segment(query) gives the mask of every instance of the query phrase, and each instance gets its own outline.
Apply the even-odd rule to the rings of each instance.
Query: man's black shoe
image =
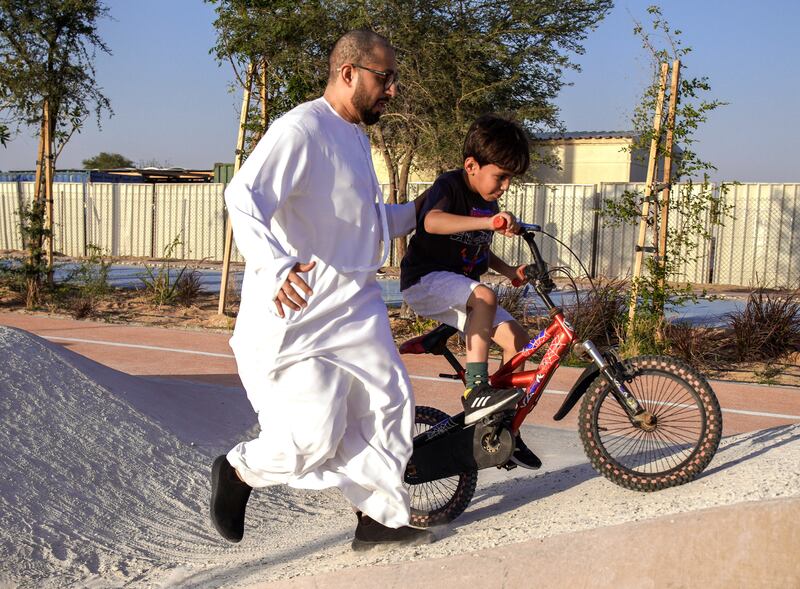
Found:
[[[524,395],[524,391],[518,388],[506,389],[496,389],[484,383],[465,390],[462,400],[465,415],[464,420],[466,425],[476,422],[485,417],[504,409],[511,409]]]
[[[245,513],[246,507],[252,488],[238,478],[235,470],[227,460],[226,456],[222,455],[216,458],[213,464],[211,479],[212,486],[210,508],[210,513],[212,522],[217,531],[226,539],[232,542],[239,542],[243,538]]]
[[[534,470],[539,469],[542,464],[541,460],[526,446],[519,434],[517,434],[515,442],[515,449],[510,459],[512,462],[523,468]]]
[[[398,528],[392,528],[385,526],[365,515],[358,513],[358,523],[352,545],[353,551],[363,551],[379,546],[413,546],[435,542],[435,537],[430,531],[406,526]]]

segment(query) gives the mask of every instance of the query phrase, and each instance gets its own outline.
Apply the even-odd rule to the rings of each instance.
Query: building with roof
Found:
[[[636,137],[633,131],[581,131],[583,132],[543,133],[533,135],[532,150],[536,156],[534,160],[541,163],[533,163],[528,176],[534,183],[589,184],[620,182],[645,182],[647,170],[648,150],[633,147]],[[380,183],[388,183],[388,174],[381,154],[373,148],[373,161]],[[435,173],[414,169],[410,178],[410,182],[432,182],[435,178]],[[677,158],[681,151],[677,146],[674,151]]]
[[[584,132],[544,133],[534,135],[533,150],[540,158],[558,165],[534,164],[531,171],[535,181],[541,183],[592,184],[604,182],[642,182],[646,181],[648,150],[634,148],[635,134],[630,131],[586,131]]]

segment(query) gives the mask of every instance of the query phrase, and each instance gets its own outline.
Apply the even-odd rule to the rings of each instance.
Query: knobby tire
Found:
[[[641,356],[624,361],[625,383],[644,409],[653,413],[657,419],[655,429],[649,432],[634,425],[611,392],[611,387],[605,377],[599,376],[590,387],[582,402],[579,417],[579,429],[585,452],[596,471],[616,484],[629,489],[648,492],[684,484],[696,478],[712,460],[720,441],[722,430],[722,418],[718,400],[704,377],[682,361],[667,356]]]

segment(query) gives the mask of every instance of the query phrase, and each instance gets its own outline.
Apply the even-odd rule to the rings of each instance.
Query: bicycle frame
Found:
[[[490,376],[490,383],[493,387],[506,388],[525,388],[525,397],[520,401],[512,422],[512,433],[516,434],[526,417],[537,405],[546,386],[563,358],[569,351],[575,339],[575,332],[564,316],[560,308],[553,307],[553,322],[533,339],[520,351]],[[551,342],[543,358],[535,370],[514,372],[517,368],[541,349],[547,342]]]
[[[500,388],[525,388],[525,396],[519,403],[511,423],[512,433],[516,434],[525,419],[538,403],[550,379],[575,342],[575,330],[565,318],[562,309],[554,304],[549,295],[554,286],[534,238],[535,233],[542,229],[537,225],[521,223],[521,236],[529,247],[534,262],[525,269],[526,277],[531,283],[550,314],[551,323],[490,377],[490,385]],[[582,341],[582,346],[596,366],[587,370],[573,387],[555,419],[561,419],[577,401],[596,374],[601,372],[612,384],[612,390],[619,403],[632,419],[647,420],[649,416],[621,380],[613,357],[607,358],[599,352],[591,341]],[[535,370],[515,372],[523,363],[535,354],[548,342],[550,343],[541,361]],[[457,372],[457,376],[464,380],[464,371],[451,353],[444,353],[447,359]]]

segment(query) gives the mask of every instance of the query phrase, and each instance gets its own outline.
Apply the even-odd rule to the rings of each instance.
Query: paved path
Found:
[[[1,312],[0,324],[23,329],[59,344],[102,364],[129,374],[193,380],[230,386],[241,386],[236,371],[235,361],[228,345],[230,334],[205,330],[170,329],[81,321],[38,314]],[[800,388],[713,381],[712,385],[723,408],[724,436],[786,424],[800,422]],[[448,366],[439,356],[403,356],[413,383],[417,404],[434,406],[451,413],[460,411],[459,394],[462,389],[459,383],[438,378],[439,372],[447,372]],[[528,418],[527,424],[576,429],[577,413],[574,409],[561,423],[551,419],[580,373],[580,369],[561,367],[550,382],[538,407]]]
[[[593,587],[732,587],[736,586],[783,587],[800,586],[800,574],[795,557],[800,547],[800,536],[794,523],[800,515],[800,500],[786,500],[740,504],[582,532],[569,533],[441,559],[417,560],[397,565],[346,570],[263,585],[277,588],[336,587],[421,587],[434,583],[443,589],[471,584],[486,587],[564,586]],[[110,367],[133,375],[154,376],[240,386],[234,360],[228,346],[229,334],[198,330],[153,328],[82,321],[40,315],[0,312],[0,324],[24,329]],[[800,421],[800,387],[771,387],[714,381],[712,385],[723,406],[725,436]],[[526,434],[551,468],[559,461],[583,461],[578,437],[573,433],[576,411],[561,423],[550,419],[580,371],[561,367],[529,422],[531,426],[560,427],[563,431],[526,426]],[[417,403],[436,406],[448,411],[458,410],[460,386],[457,382],[439,380],[438,373],[448,368],[440,359],[427,356],[405,356],[404,360],[412,377]]]

